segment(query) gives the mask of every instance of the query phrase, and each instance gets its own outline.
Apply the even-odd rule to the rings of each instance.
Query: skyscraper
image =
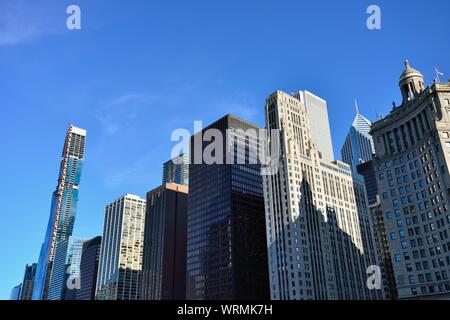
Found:
[[[310,129],[311,135],[315,143],[320,158],[328,162],[334,161],[334,153],[332,144],[331,129],[330,131],[328,112],[327,102],[323,99],[307,91],[300,91],[292,95],[304,105],[310,125]]]
[[[104,225],[96,290],[96,299],[101,300],[139,300],[141,292],[140,282],[142,266],[146,201],[135,195],[128,194],[105,206],[105,214]]]
[[[267,257],[265,230],[264,205],[261,171],[261,165],[252,157],[260,149],[261,144],[258,138],[259,127],[231,115],[227,115],[191,137],[191,164],[189,176],[187,265],[187,299],[219,299],[223,300],[256,299],[269,299],[268,288]],[[215,161],[200,156],[204,154],[212,155]]]
[[[37,265],[38,264],[34,263],[30,265],[26,265],[24,275],[24,280],[23,278],[21,293],[20,300],[31,300],[32,296],[33,287],[36,271]]]
[[[376,173],[373,167],[373,163],[372,160],[371,160],[358,165],[357,168],[357,173],[362,176],[364,177],[365,184],[368,197],[369,205],[373,205],[373,204],[377,203],[378,195],[378,188],[376,176]]]
[[[181,155],[164,163],[163,168],[163,176],[162,185],[169,183],[173,183],[188,186],[189,184],[189,154],[181,154]]]
[[[45,237],[41,249],[39,259],[33,290],[33,300],[47,300],[48,288],[56,246],[58,242],[68,239],[72,234],[77,208],[79,187],[81,175],[85,152],[86,131],[71,125],[67,131],[61,160],[60,169],[57,187],[52,196],[52,201],[49,220]]]
[[[80,287],[80,265],[84,240],[72,236],[67,239],[59,242],[56,247],[50,280],[48,294],[48,300],[75,300],[77,291]]]
[[[97,279],[99,260],[100,255],[101,243],[102,238],[99,236],[92,239],[88,240],[83,243],[82,254],[80,266],[80,289],[76,293],[76,300],[95,300],[95,295]]]
[[[271,298],[275,300],[322,299],[376,299],[381,294],[375,290],[371,291],[366,285],[366,274],[367,268],[377,263],[367,205],[367,198],[363,182],[354,180],[350,167],[346,164],[338,161],[330,161],[318,149],[310,123],[311,119],[316,119],[314,108],[306,108],[301,98],[278,91],[268,97],[266,104],[266,128],[280,130],[280,141],[269,140],[270,144],[280,142],[280,154],[272,154],[277,149],[269,148],[271,155],[280,158],[279,170],[272,175],[264,176],[264,188],[269,264]],[[327,119],[314,124],[316,132],[327,132]],[[318,141],[319,145],[323,143],[323,137]],[[326,127],[320,130],[321,123]]]
[[[382,273],[384,299],[394,299],[396,295],[394,282],[392,281],[393,277],[393,273],[391,265],[386,258],[389,254],[387,247],[384,245],[386,238],[383,225],[380,223],[381,219],[379,215],[378,191],[375,172],[373,168],[372,158],[375,153],[373,140],[370,134],[372,123],[360,113],[357,102],[355,100],[356,114],[353,122],[341,151],[341,156],[343,161],[352,167],[351,168],[355,181],[359,181],[362,175],[363,180],[361,180],[365,187],[367,193],[370,219],[374,235],[374,244],[378,258],[379,265]]]
[[[20,300],[20,297],[22,285],[21,283],[20,285],[16,286],[12,289],[10,294],[10,298],[9,300],[13,301]]]
[[[373,140],[370,134],[371,122],[360,114],[358,106],[355,101],[356,107],[356,116],[353,122],[341,151],[342,161],[350,165],[353,172],[356,173],[358,165],[366,162],[372,160],[373,155],[375,152]]]
[[[426,87],[423,75],[406,61],[406,67],[401,75],[399,84],[403,99],[402,104],[393,108],[389,115],[373,124],[371,133],[374,139],[376,154],[374,164],[384,220],[399,299],[427,298],[434,299],[450,299],[450,174],[450,82],[444,83],[436,82]]]
[[[187,239],[187,219],[188,187],[172,183],[168,183],[147,193],[144,244],[144,251],[142,277],[143,300],[185,300],[186,296],[186,261]]]

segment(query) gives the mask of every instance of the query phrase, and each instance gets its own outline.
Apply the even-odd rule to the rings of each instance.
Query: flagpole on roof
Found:
[[[439,71],[437,67],[435,67],[436,78],[435,79],[437,83],[438,83],[442,82],[440,81],[440,77],[444,75],[443,73]]]

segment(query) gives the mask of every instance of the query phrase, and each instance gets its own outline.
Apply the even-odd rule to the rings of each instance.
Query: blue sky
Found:
[[[102,233],[104,205],[127,192],[143,195],[161,182],[161,164],[170,157],[172,131],[177,128],[193,129],[193,120],[202,120],[206,125],[229,112],[263,126],[264,99],[277,89],[288,92],[305,89],[328,100],[334,147],[337,155],[354,117],[354,98],[358,100],[362,114],[371,119],[390,110],[394,100],[400,102],[398,83],[405,57],[410,59],[412,66],[422,71],[428,84],[433,80],[435,65],[450,78],[450,39],[448,26],[450,7],[449,0],[411,1],[374,1],[226,0],[166,1],[84,0],[0,0],[0,197],[0,299],[7,299],[12,287],[20,283],[25,264],[37,261],[49,214],[51,194],[56,185],[60,155],[66,128],[70,123],[88,129],[86,160],[80,190],[80,199],[74,235],[91,238]],[[382,9],[382,30],[372,32],[366,28],[366,9],[373,2]],[[79,4],[82,12],[82,30],[70,31],[65,28],[68,4]]]

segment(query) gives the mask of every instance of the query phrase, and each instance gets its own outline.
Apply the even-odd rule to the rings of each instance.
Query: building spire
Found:
[[[359,115],[360,115],[359,107],[356,99],[355,98],[355,102],[356,114]]]

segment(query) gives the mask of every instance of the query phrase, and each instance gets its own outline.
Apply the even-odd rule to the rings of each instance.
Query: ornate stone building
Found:
[[[374,139],[376,152],[374,164],[384,219],[399,299],[422,298],[450,298],[450,177],[449,173],[450,153],[450,82],[444,83],[436,82],[426,88],[423,75],[406,61],[406,68],[402,74],[399,83],[403,99],[402,105],[394,107],[389,115],[373,124],[371,133]]]

